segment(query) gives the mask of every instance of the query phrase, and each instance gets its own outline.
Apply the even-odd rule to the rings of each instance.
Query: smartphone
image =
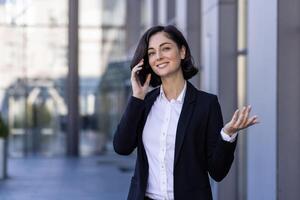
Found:
[[[139,71],[138,76],[139,80],[142,86],[143,85],[144,85],[145,82],[148,74],[152,73],[152,70],[148,62],[148,59],[146,55],[144,58],[144,62],[145,64],[143,65],[141,70]]]

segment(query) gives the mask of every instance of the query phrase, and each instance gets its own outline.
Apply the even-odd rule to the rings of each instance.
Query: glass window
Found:
[[[125,45],[125,21],[126,1],[122,0],[91,0],[89,1],[80,1],[79,34],[79,57],[80,95],[81,117],[82,125],[80,133],[80,149],[81,155],[88,155],[96,153],[103,153],[107,148],[117,122],[119,119],[120,109],[116,111],[119,99],[118,94],[123,94],[116,85],[124,83],[122,82],[128,73],[123,73],[124,66],[115,63],[124,63],[124,59],[126,54]]]
[[[54,0],[50,1],[28,0],[2,1],[0,3],[0,36],[3,38],[0,42],[0,52],[3,57],[0,61],[0,70],[5,73],[0,73],[1,105],[1,114],[8,119],[9,126],[11,130],[9,152],[11,156],[21,156],[25,154],[30,153],[45,155],[51,155],[64,154],[65,150],[65,117],[67,112],[65,98],[65,82],[67,71],[67,21],[68,17],[67,4],[67,0]]]

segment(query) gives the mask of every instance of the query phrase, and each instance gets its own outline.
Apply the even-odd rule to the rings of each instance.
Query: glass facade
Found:
[[[1,38],[5,38],[0,41],[0,50],[3,57],[0,61],[0,68],[4,73],[0,74],[1,102],[1,113],[8,121],[11,132],[9,139],[9,154],[12,156],[22,156],[28,154],[54,155],[64,153],[65,149],[64,147],[65,139],[63,120],[67,113],[64,97],[65,90],[64,81],[68,70],[67,63],[67,0],[44,1],[32,0],[17,0],[15,1],[2,1],[0,4],[0,30]]]
[[[0,2],[0,37],[5,39],[0,40],[0,50],[2,57],[0,61],[0,69],[6,73],[0,73],[0,91],[1,115],[8,121],[11,132],[9,139],[9,155],[15,157],[34,154],[46,156],[65,155],[66,151],[67,112],[67,103],[66,99],[67,91],[66,81],[68,72],[68,0],[41,1],[37,0],[9,0]],[[127,52],[125,48],[125,38],[126,0],[90,0],[88,1],[79,1],[79,81],[80,121],[80,149],[81,155],[89,155],[97,153],[103,153],[109,146],[115,128],[127,101],[130,91],[130,72],[128,68]]]
[[[122,0],[92,0],[90,1],[80,1],[79,12],[79,66],[80,88],[80,113],[81,117],[80,148],[81,155],[88,155],[96,153],[103,153],[107,148],[122,109],[119,105],[126,101],[126,97],[122,98],[124,95],[119,86],[120,84],[124,86],[125,79],[129,79],[129,74],[124,71],[124,66],[129,73],[127,64],[125,67],[126,60],[125,57],[126,53],[125,48],[125,25],[126,1]]]

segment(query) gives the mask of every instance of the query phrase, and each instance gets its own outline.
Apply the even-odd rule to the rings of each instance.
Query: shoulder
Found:
[[[189,87],[192,94],[193,92],[196,96],[198,101],[212,102],[217,101],[218,101],[218,99],[217,95],[201,90],[200,90],[196,88],[190,83],[188,81],[188,89]]]
[[[202,98],[204,98],[211,101],[213,100],[217,100],[218,99],[217,95],[210,93],[200,90],[198,90],[198,96]]]
[[[206,111],[208,113],[212,113],[216,114],[217,113],[221,113],[221,108],[217,95],[194,88],[194,90],[193,88],[196,98],[196,105],[195,109],[198,109],[202,111]]]

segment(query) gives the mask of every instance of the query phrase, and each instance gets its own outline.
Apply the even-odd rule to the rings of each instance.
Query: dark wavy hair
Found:
[[[144,59],[144,64],[143,68],[138,75],[142,84],[145,82],[146,76],[149,73],[151,73],[151,77],[150,86],[155,87],[162,84],[161,79],[158,75],[154,73],[149,64],[148,59],[148,50],[149,40],[151,36],[159,32],[163,32],[166,33],[166,36],[177,44],[178,48],[180,49],[184,46],[186,50],[185,58],[181,60],[181,65],[183,74],[185,81],[197,74],[198,70],[194,65],[193,59],[190,50],[189,46],[186,40],[181,32],[174,26],[169,25],[167,26],[155,26],[148,29],[143,35],[140,39],[130,65],[131,70],[139,63],[141,59]]]

